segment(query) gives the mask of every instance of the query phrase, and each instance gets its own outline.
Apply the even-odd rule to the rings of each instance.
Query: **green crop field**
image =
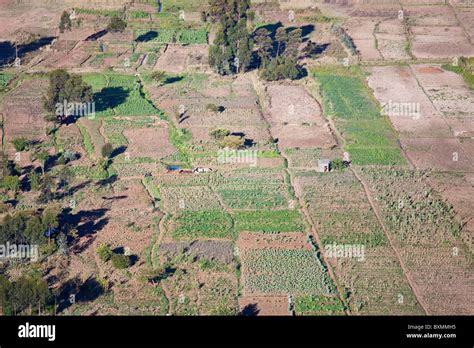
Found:
[[[308,250],[258,249],[245,252],[242,260],[247,271],[245,281],[244,288],[251,293],[276,294],[325,294],[329,292],[328,286],[330,279],[322,268],[313,252]]]
[[[168,226],[171,230],[172,238],[179,240],[185,240],[199,238],[232,238],[233,234],[232,227],[233,222],[231,216],[224,211],[216,209],[211,210],[195,211],[185,210],[176,214],[172,219]]]
[[[297,297],[294,301],[294,309],[297,315],[313,315],[317,314],[330,315],[344,315],[344,306],[340,299],[336,297],[309,295],[311,296],[307,296]]]
[[[83,75],[84,81],[92,86],[94,91],[94,99],[97,117],[120,116],[144,116],[159,115],[159,110],[156,109],[152,103],[145,98],[141,91],[141,86],[134,75],[104,74]]]
[[[353,163],[361,165],[379,164],[384,165],[395,165],[405,163],[400,151],[396,135],[387,116],[382,115],[379,106],[372,96],[370,91],[364,82],[363,77],[357,72],[351,76],[344,70],[315,69],[312,74],[320,84],[320,90],[323,100],[323,105],[326,116],[334,118],[336,126],[346,141],[345,149],[350,153]]]
[[[237,211],[233,213],[236,231],[265,232],[303,232],[305,228],[303,217],[298,210],[280,210],[270,211],[261,210],[257,211]]]

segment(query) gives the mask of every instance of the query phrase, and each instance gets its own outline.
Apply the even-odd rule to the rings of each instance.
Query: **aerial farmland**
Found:
[[[267,316],[474,315],[473,233],[474,229],[474,3],[466,1],[406,0],[399,1],[209,0],[84,0],[77,1],[0,0],[0,122],[2,134],[0,185],[0,313],[7,316],[26,315]]]

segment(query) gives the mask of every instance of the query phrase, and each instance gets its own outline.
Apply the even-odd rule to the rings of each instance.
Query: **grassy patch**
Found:
[[[83,140],[83,144],[84,148],[88,154],[89,156],[93,157],[95,152],[95,150],[90,135],[85,127],[79,123],[76,123],[76,124],[80,131]]]
[[[399,148],[396,135],[387,117],[382,115],[379,106],[372,96],[361,75],[358,71],[335,69],[336,70],[315,69],[312,74],[319,81],[323,100],[324,111],[326,115],[335,119],[336,126],[346,141],[345,149],[351,154],[353,163],[361,165],[379,164],[384,165],[396,165],[405,163]]]
[[[336,297],[320,296],[311,295],[309,296],[297,297],[294,302],[294,307],[296,314],[308,315],[313,314],[337,314],[344,315],[344,306],[340,299]]]
[[[171,225],[173,226],[172,235],[174,239],[212,238],[231,238],[233,234],[232,231],[232,220],[230,215],[224,211],[215,209],[214,210],[198,211],[192,211],[186,210],[179,213],[172,219]]]
[[[268,211],[262,210],[264,211],[243,211],[235,212],[233,215],[235,222],[235,227],[237,231],[264,232],[303,232],[305,228],[302,217],[298,210],[284,210]]]
[[[121,116],[145,116],[158,115],[159,112],[152,103],[148,101],[142,91],[140,82],[132,75],[110,74],[96,74],[92,75],[87,75],[83,76],[84,80],[93,87],[94,93],[94,101],[96,105],[96,117]]]

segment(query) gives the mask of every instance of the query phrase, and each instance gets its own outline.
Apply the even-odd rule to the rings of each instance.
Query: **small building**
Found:
[[[319,172],[329,172],[330,170],[330,163],[331,163],[329,159],[320,159],[322,160],[318,160],[318,168]]]
[[[204,167],[197,167],[192,171],[195,173],[204,173],[213,172],[213,169]]]

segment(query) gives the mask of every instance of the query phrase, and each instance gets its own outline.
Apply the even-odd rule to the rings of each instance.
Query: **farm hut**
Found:
[[[328,159],[320,159],[322,160],[318,160],[318,168],[319,172],[329,172],[330,170],[330,160]]]
[[[204,167],[197,167],[192,171],[195,173],[199,173],[197,174],[202,173],[213,172],[213,169]]]

